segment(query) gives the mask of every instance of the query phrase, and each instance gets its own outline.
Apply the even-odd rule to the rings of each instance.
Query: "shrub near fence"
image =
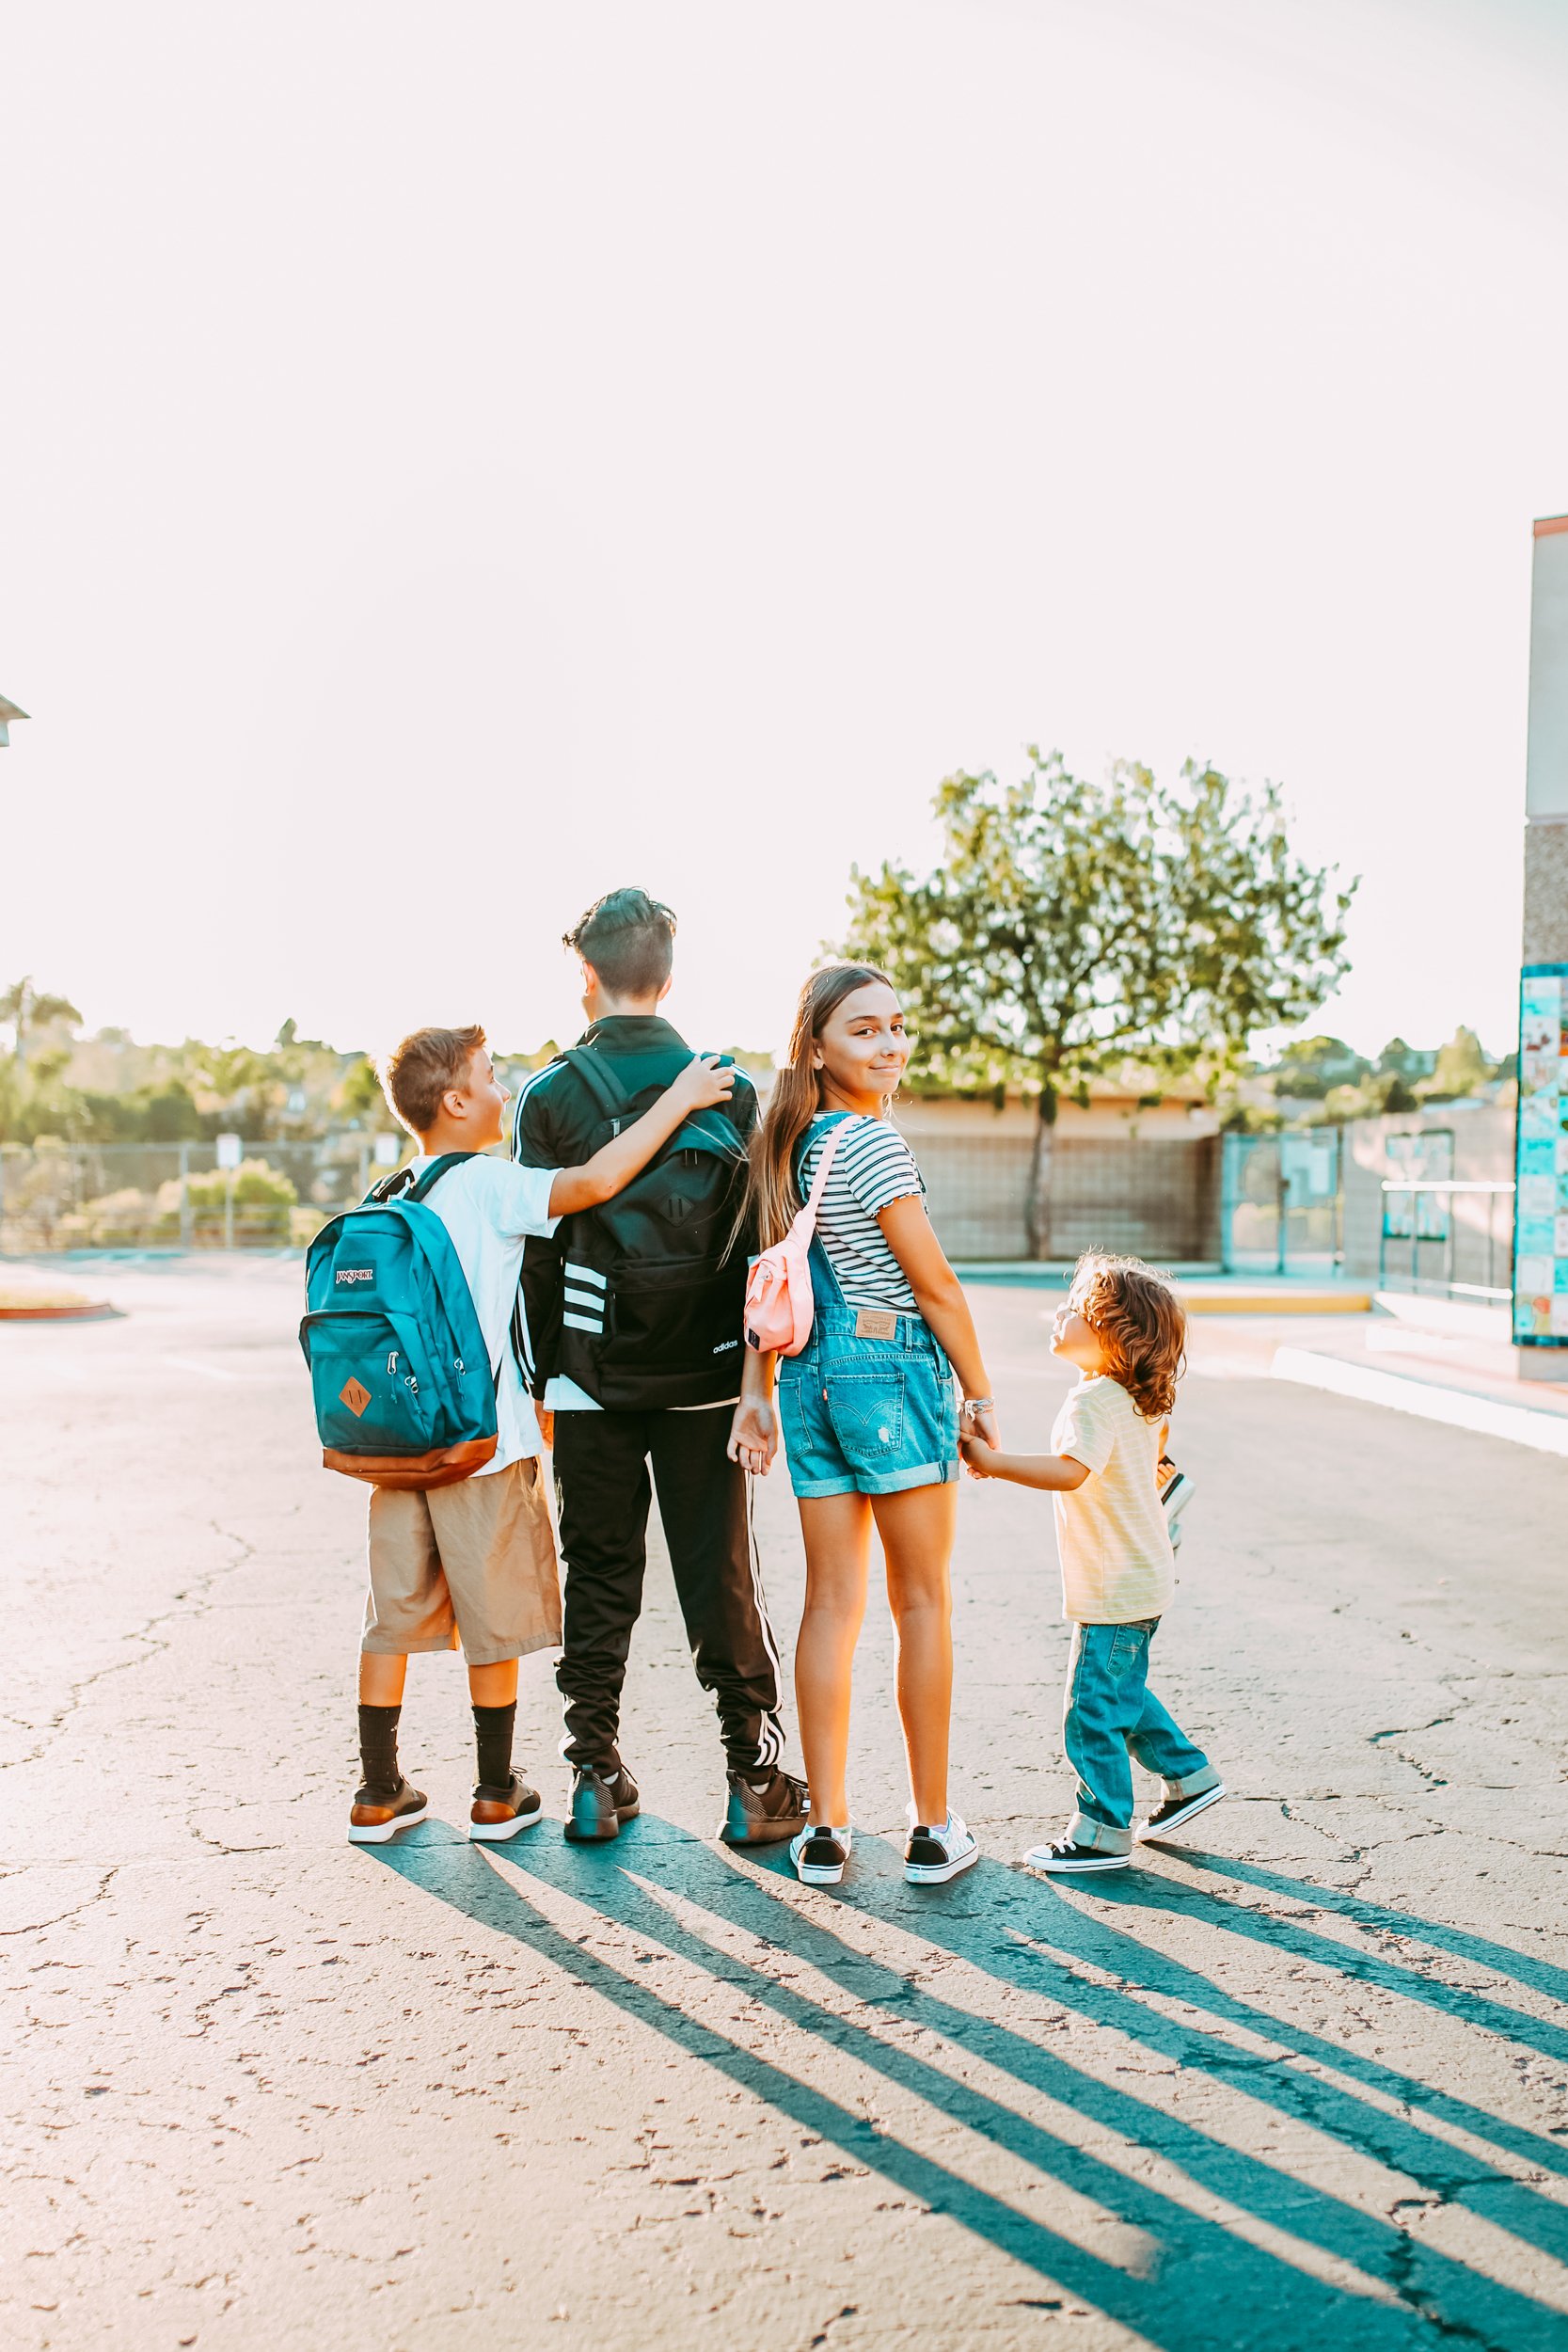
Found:
[[[42,1140],[35,1148],[0,1147],[0,1250],[20,1254],[64,1249],[303,1247],[332,1213],[359,1200],[376,1172],[372,1139],[348,1136],[319,1145],[256,1144],[234,1171],[217,1170],[212,1144],[82,1147]]]

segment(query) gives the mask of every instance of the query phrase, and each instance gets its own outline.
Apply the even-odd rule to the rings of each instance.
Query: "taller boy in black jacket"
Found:
[[[745,1144],[758,1115],[754,1089],[738,1073],[730,1104],[676,1136],[610,1226],[588,1217],[568,1219],[553,1240],[528,1245],[522,1286],[531,1390],[554,1422],[555,1470],[565,1582],[563,1651],[558,1670],[575,1778],[567,1836],[579,1841],[611,1838],[639,1808],[638,1790],[618,1752],[620,1701],[632,1629],[641,1612],[651,1471],[698,1680],[715,1698],[728,1762],[728,1804],[720,1835],[736,1845],[786,1839],[805,1821],[804,1787],[783,1770],[777,1654],[757,1569],[745,1473],[726,1456],[731,1413],[738,1392],[745,1251],[726,1249],[744,1181]],[[555,1168],[574,1161],[574,1138],[605,1137],[645,1094],[665,1088],[692,1054],[657,1009],[670,985],[675,918],[641,890],[620,889],[598,900],[565,937],[582,961],[588,1029],[578,1047],[522,1088],[513,1115],[512,1155],[524,1165]]]

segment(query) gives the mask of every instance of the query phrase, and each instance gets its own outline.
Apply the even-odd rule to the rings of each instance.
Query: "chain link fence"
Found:
[[[243,1142],[238,1167],[219,1168],[215,1143],[72,1145],[44,1141],[30,1147],[0,1145],[0,1253],[21,1255],[51,1251],[301,1248],[336,1211],[359,1201],[372,1183],[403,1156],[400,1138],[346,1136],[311,1143]]]
[[[303,1248],[330,1215],[359,1201],[377,1176],[400,1162],[404,1146],[397,1137],[347,1135],[314,1143],[245,1142],[237,1168],[219,1168],[215,1143],[0,1146],[0,1254],[24,1255],[55,1251]],[[1058,1137],[1054,1145],[1045,1258],[1069,1261],[1084,1248],[1132,1249],[1163,1263],[1213,1262],[1218,1256],[1218,1141]],[[920,1134],[914,1146],[927,1183],[931,1219],[951,1259],[974,1262],[1028,1260],[1033,1138]]]
[[[1440,1208],[1453,1227],[1441,1268],[1425,1234],[1407,1245],[1408,1275],[1395,1241],[1380,1242],[1385,1179],[1402,1138],[1386,1120],[1304,1136],[1147,1141],[1057,1136],[1044,1255],[1069,1261],[1084,1247],[1131,1249],[1163,1263],[1216,1262],[1236,1272],[1345,1270],[1394,1281],[1441,1276],[1440,1285],[1501,1292],[1509,1279],[1511,1200],[1457,1199]],[[303,1248],[329,1216],[360,1200],[375,1178],[398,1163],[404,1148],[400,1137],[347,1134],[315,1142],[243,1142],[238,1167],[219,1168],[215,1143],[0,1146],[0,1255],[57,1251]],[[1026,1260],[1033,1148],[1029,1137],[921,1135],[915,1138],[936,1229],[954,1260]],[[1460,1120],[1459,1176],[1511,1173],[1512,1112]]]

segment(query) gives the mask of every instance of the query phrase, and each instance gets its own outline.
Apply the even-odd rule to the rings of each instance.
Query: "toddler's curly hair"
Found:
[[[1077,1262],[1071,1295],[1105,1350],[1108,1375],[1128,1391],[1139,1415],[1150,1422],[1164,1419],[1173,1408],[1178,1382],[1185,1368],[1185,1312],[1171,1283],[1137,1258],[1087,1251]]]

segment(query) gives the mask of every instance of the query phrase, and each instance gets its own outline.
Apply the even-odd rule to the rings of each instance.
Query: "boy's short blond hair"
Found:
[[[1149,1422],[1164,1419],[1173,1408],[1178,1382],[1185,1367],[1185,1311],[1171,1283],[1139,1259],[1088,1251],[1079,1258],[1071,1292],[1105,1353],[1107,1374],[1128,1391],[1139,1415]]]
[[[460,1028],[424,1027],[407,1035],[384,1060],[380,1074],[386,1100],[400,1123],[418,1137],[428,1133],[436,1120],[445,1091],[464,1087],[474,1054],[486,1043],[486,1032],[476,1023]]]

